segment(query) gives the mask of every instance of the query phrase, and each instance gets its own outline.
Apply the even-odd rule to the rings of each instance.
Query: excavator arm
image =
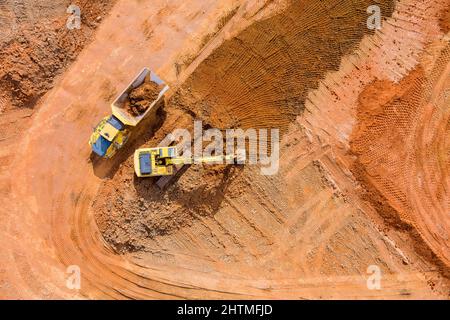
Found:
[[[197,163],[208,163],[221,162],[231,160],[232,160],[236,157],[233,155],[225,155],[221,156],[217,156],[199,157],[179,157],[169,158],[168,161],[169,164],[178,165],[190,164]]]

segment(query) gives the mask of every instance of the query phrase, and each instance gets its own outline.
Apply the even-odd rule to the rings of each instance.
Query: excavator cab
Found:
[[[172,159],[177,158],[178,154],[176,147],[159,147],[155,148],[145,148],[136,150],[134,157],[134,166],[136,174],[139,177],[168,176],[174,174],[174,164]]]

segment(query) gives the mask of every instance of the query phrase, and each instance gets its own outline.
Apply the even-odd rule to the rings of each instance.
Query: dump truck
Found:
[[[139,123],[143,119],[151,113],[155,113],[160,106],[165,94],[170,87],[152,71],[148,68],[144,68],[127,87],[123,92],[121,92],[111,105],[112,113],[100,121],[94,129],[89,141],[92,151],[99,156],[105,158],[111,158],[127,142],[132,131]],[[158,88],[157,96],[152,101],[148,101],[145,110],[140,110],[143,112],[138,113],[129,108],[130,93],[142,86],[147,81],[153,82]]]

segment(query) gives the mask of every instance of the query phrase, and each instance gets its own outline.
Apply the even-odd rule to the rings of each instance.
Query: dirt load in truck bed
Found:
[[[125,103],[125,107],[132,115],[138,116],[144,113],[157,98],[163,86],[159,85],[155,82],[151,81],[149,77],[147,77],[144,83],[130,92],[128,100]]]

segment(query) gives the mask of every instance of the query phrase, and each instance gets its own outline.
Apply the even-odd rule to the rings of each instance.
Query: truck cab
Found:
[[[89,143],[91,146],[94,153],[101,157],[107,158],[111,158],[115,154],[117,150],[121,148],[123,144],[125,144],[128,139],[129,135],[129,131],[123,123],[113,115],[110,115],[101,120],[99,124],[95,127],[93,132],[90,138]]]

